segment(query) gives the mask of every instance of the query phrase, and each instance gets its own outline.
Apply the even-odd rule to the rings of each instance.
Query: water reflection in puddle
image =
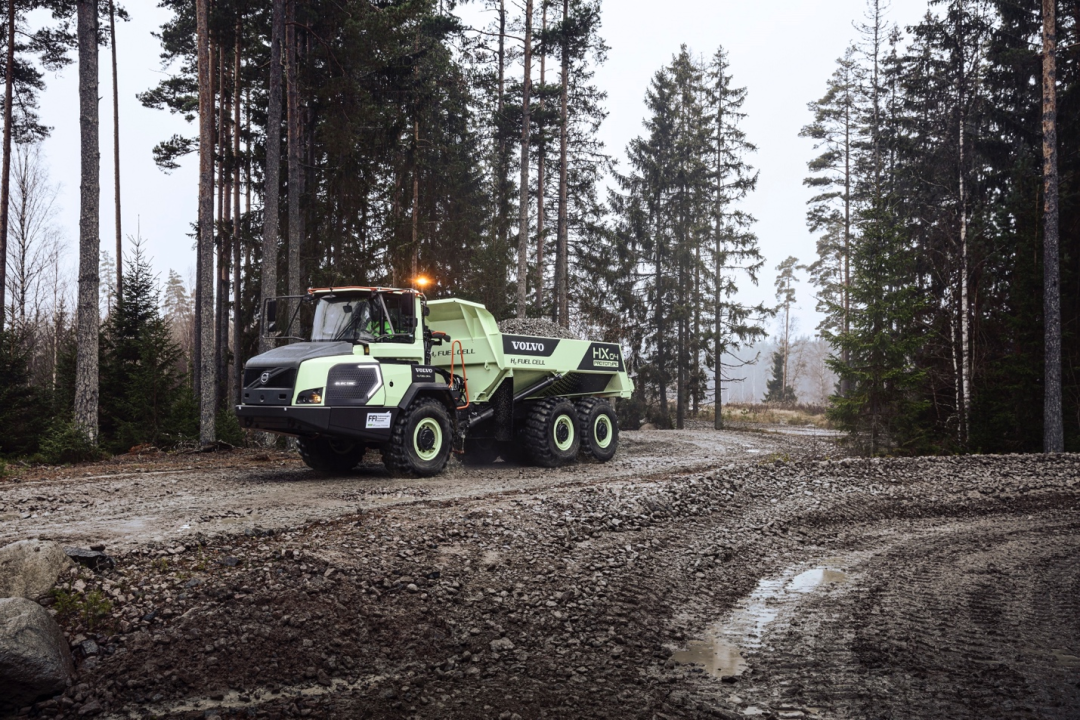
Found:
[[[800,595],[804,595],[824,586],[847,583],[849,577],[839,566],[845,564],[841,559],[829,559],[819,566],[794,575],[790,571],[777,578],[762,579],[753,592],[728,615],[709,629],[704,639],[689,643],[686,649],[675,652],[671,658],[675,663],[700,665],[711,675],[720,678],[741,675],[746,665],[741,651],[759,647],[765,631],[783,609],[797,603]]]

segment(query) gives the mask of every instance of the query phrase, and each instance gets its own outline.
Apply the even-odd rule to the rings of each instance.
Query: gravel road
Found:
[[[78,598],[99,590],[112,607],[69,607],[58,616],[77,649],[81,685],[29,712],[36,717],[585,718],[1074,718],[1080,715],[1080,456],[855,460],[814,438],[698,431],[625,434],[625,452],[610,466],[582,465],[552,473],[497,465],[478,473],[462,468],[434,481],[395,481],[368,468],[346,479],[317,480],[282,456],[199,457],[196,469],[138,478],[42,477],[0,487],[0,502],[24,525],[3,533],[16,537],[69,482],[101,503],[84,508],[56,500],[59,516],[38,533],[91,541],[110,531],[118,566],[98,576],[85,569],[62,582]],[[198,512],[238,513],[236,526],[221,516],[180,532],[160,527],[110,529],[95,507],[118,523],[132,517],[183,520]],[[144,475],[174,460],[143,461]]]
[[[19,482],[0,482],[0,543],[39,535],[72,544],[102,542],[113,548],[129,548],[148,541],[169,542],[200,534],[289,527],[359,509],[430,500],[476,497],[619,480],[710,467],[720,459],[764,457],[779,453],[815,453],[827,446],[827,439],[812,438],[794,443],[772,433],[718,433],[700,429],[677,433],[649,431],[622,434],[619,454],[608,464],[582,463],[554,470],[497,463],[485,468],[467,467],[452,459],[445,474],[421,481],[388,477],[376,452],[368,454],[365,464],[347,476],[323,477],[306,468],[296,453],[253,451],[181,455],[152,454],[120,456],[107,462],[56,470],[30,468],[16,476]]]

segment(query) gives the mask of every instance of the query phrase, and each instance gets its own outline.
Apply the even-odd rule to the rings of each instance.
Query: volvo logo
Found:
[[[515,350],[530,352],[542,352],[546,349],[544,343],[531,342],[512,341],[512,345]]]
[[[260,379],[262,385],[267,384],[271,376],[270,372],[266,371],[261,374]]]

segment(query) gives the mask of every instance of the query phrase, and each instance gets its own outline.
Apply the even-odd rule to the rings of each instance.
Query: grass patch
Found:
[[[65,620],[76,619],[86,627],[88,631],[93,631],[109,614],[112,608],[112,604],[103,594],[100,590],[94,590],[88,593],[58,589],[53,589],[52,594],[55,602],[54,607],[59,618]]]

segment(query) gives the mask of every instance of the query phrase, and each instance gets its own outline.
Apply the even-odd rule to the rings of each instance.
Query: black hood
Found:
[[[303,361],[324,357],[353,354],[353,344],[349,342],[307,342],[281,346],[250,359],[246,364],[245,368],[298,368]]]

